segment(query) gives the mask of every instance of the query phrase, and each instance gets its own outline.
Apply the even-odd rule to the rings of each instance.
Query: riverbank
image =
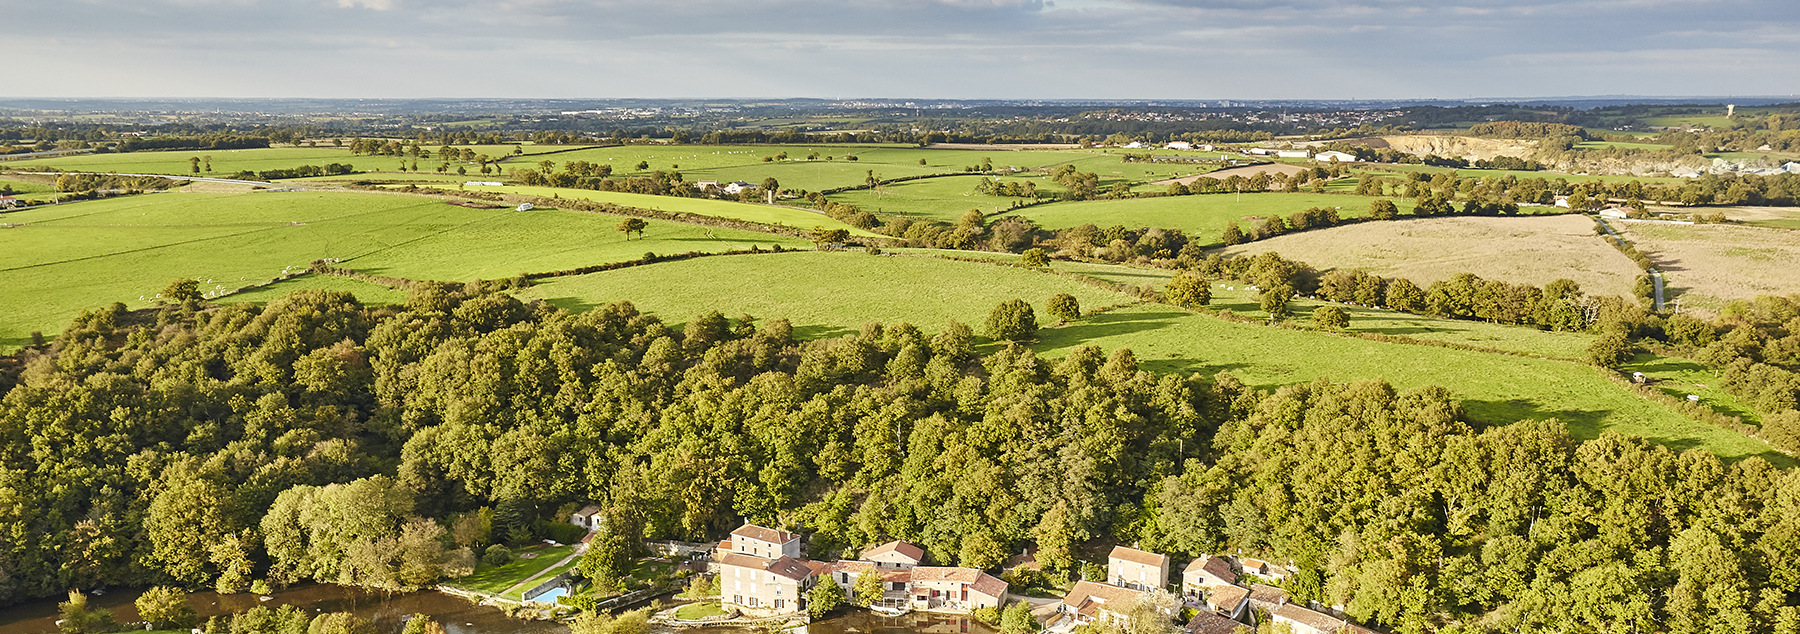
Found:
[[[283,605],[294,605],[309,613],[351,612],[376,624],[379,632],[398,631],[401,618],[410,614],[425,614],[442,624],[448,634],[568,634],[569,628],[561,622],[517,618],[497,607],[445,592],[382,593],[328,584],[298,584],[267,595],[248,593],[224,595],[208,591],[189,594],[189,602],[201,619],[244,612],[258,605],[273,609]],[[0,634],[51,634],[56,632],[57,605],[63,598],[46,598],[0,608]],[[140,621],[134,603],[141,590],[116,588],[101,594],[90,595],[90,606],[108,610],[122,623]]]

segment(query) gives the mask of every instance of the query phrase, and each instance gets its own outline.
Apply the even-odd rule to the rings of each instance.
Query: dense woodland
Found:
[[[1400,393],[1380,382],[1304,384],[1260,393],[1229,377],[1160,376],[1139,370],[1130,352],[1084,348],[1053,362],[1011,345],[977,356],[969,328],[954,325],[935,335],[898,323],[827,341],[795,342],[786,322],[704,315],[678,329],[620,303],[579,315],[460,287],[424,285],[403,307],[363,307],[346,293],[303,291],[263,307],[186,305],[133,313],[117,308],[83,315],[48,351],[25,351],[0,409],[0,585],[9,601],[106,584],[238,588],[254,579],[281,583],[308,578],[395,589],[420,586],[469,564],[465,548],[534,538],[569,503],[601,502],[620,537],[715,539],[745,519],[809,531],[816,557],[897,537],[923,544],[937,561],[989,567],[1030,542],[1051,567],[1072,568],[1091,539],[1137,541],[1184,556],[1234,549],[1297,562],[1296,596],[1346,602],[1355,618],[1409,632],[1795,631],[1800,613],[1800,474],[1753,458],[1727,466],[1700,449],[1679,453],[1618,435],[1578,444],[1553,420],[1477,429],[1442,388]]]

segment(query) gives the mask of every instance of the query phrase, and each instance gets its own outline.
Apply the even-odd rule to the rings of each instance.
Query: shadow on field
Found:
[[[793,337],[797,340],[815,340],[839,337],[855,333],[860,331],[844,327],[820,325],[793,326]]]
[[[1530,400],[1518,399],[1495,401],[1469,399],[1462,401],[1467,416],[1471,421],[1492,426],[1501,426],[1524,420],[1539,420],[1556,419],[1566,424],[1572,436],[1579,440],[1591,440],[1598,437],[1602,430],[1602,418],[1605,412],[1578,410],[1547,410]]]
[[[1176,311],[1160,311],[1156,312],[1138,311],[1129,313],[1109,312],[1086,316],[1075,322],[1061,327],[1040,329],[1039,333],[1040,343],[1048,347],[1059,347],[1076,345],[1094,339],[1123,335],[1170,327],[1175,320],[1188,314]]]
[[[542,300],[557,308],[573,313],[584,313],[594,309],[602,305],[602,303],[588,301],[581,298],[573,297],[553,297]]]
[[[1140,363],[1140,368],[1149,371],[1157,373],[1171,373],[1190,374],[1197,373],[1207,377],[1212,377],[1221,372],[1237,370],[1253,367],[1248,363],[1207,363],[1201,360],[1172,358],[1160,360],[1145,360]]]

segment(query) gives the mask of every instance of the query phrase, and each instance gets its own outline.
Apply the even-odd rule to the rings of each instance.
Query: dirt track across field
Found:
[[[1257,174],[1267,172],[1272,176],[1276,174],[1287,174],[1291,176],[1307,170],[1302,167],[1284,164],[1265,164],[1226,169],[1203,174],[1156,181],[1149,184],[1164,186],[1175,183],[1186,185],[1190,184],[1200,178],[1210,178],[1222,180],[1234,175],[1249,179]]]

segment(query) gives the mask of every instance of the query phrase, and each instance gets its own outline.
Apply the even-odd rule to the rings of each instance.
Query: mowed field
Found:
[[[1359,217],[1365,215],[1373,198],[1345,195],[1296,193],[1253,193],[1245,194],[1216,194],[1130,199],[1070,202],[1038,206],[1014,212],[1018,216],[1032,220],[1045,229],[1053,230],[1091,223],[1101,227],[1120,225],[1132,228],[1153,227],[1182,230],[1208,244],[1218,243],[1227,223],[1237,220],[1248,231],[1249,219],[1277,215],[1285,217],[1312,207],[1337,207],[1341,217]],[[1409,199],[1393,199],[1403,214],[1410,213],[1414,204]]]
[[[426,197],[336,192],[188,193],[175,192],[34,208],[4,216],[14,228],[0,229],[0,302],[0,350],[27,343],[32,330],[54,337],[78,312],[122,302],[132,307],[148,306],[171,279],[186,277],[199,279],[204,292],[224,292],[305,269],[313,259],[338,258],[347,267],[378,275],[447,280],[490,279],[639,258],[646,252],[715,251],[781,244],[799,248],[808,242],[767,234],[652,221],[645,238],[628,240],[614,229],[620,217],[558,210],[467,209]]]
[[[1073,294],[1086,307],[1132,303],[1133,298],[1068,279],[1031,271],[933,258],[898,255],[874,256],[859,252],[796,252],[792,253],[712,257],[545,280],[519,293],[521,299],[542,299],[577,312],[623,299],[670,322],[683,323],[700,314],[715,310],[733,317],[745,313],[761,318],[789,318],[800,337],[822,337],[848,333],[873,320],[886,323],[909,322],[932,332],[954,318],[980,331],[988,312],[1001,301],[1017,298],[1032,302],[1041,323],[1050,322],[1044,303],[1057,292]]]
[[[1090,316],[1067,326],[1043,330],[1038,348],[1045,357],[1060,357],[1079,345],[1096,345],[1104,349],[1131,348],[1145,369],[1163,372],[1194,372],[1209,375],[1228,370],[1250,385],[1267,389],[1322,377],[1337,381],[1383,378],[1401,389],[1441,385],[1461,399],[1470,419],[1491,424],[1508,424],[1519,420],[1554,418],[1565,422],[1577,438],[1591,439],[1608,430],[1640,436],[1679,450],[1700,446],[1728,459],[1759,456],[1784,467],[1795,462],[1758,440],[1697,422],[1611,383],[1597,369],[1574,362],[1507,356],[1417,345],[1391,344],[1341,336],[1229,322],[1158,305],[1142,305]]]
[[[212,172],[200,172],[199,176],[228,177],[241,170],[258,171],[335,163],[354,165],[361,169],[394,169],[399,163],[396,157],[355,156],[343,148],[320,147],[316,148],[266,148],[235,150],[197,150],[137,152],[117,154],[90,154],[13,162],[6,164],[14,170],[27,171],[35,167],[48,167],[68,171],[193,175],[190,158],[211,156]]]
[[[1272,251],[1305,262],[1322,271],[1359,269],[1382,276],[1406,278],[1422,286],[1465,272],[1487,278],[1541,286],[1560,277],[1576,281],[1587,294],[1628,296],[1639,272],[1636,265],[1596,234],[1594,222],[1584,215],[1426,218],[1386,222],[1367,222],[1327,229],[1296,233],[1227,248],[1226,254],[1251,255]]]
[[[1682,302],[1682,310],[1695,309],[1708,313],[1715,312],[1728,301],[1753,298],[1758,295],[1790,295],[1800,293],[1800,232],[1781,228],[1720,225],[1676,225],[1620,222],[1613,225],[1662,269],[1671,295]]]

